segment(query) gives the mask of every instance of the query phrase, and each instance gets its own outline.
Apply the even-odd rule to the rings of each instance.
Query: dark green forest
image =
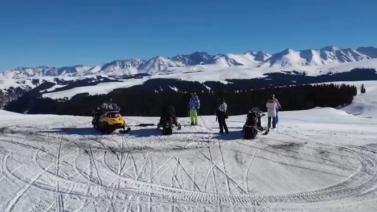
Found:
[[[188,112],[187,104],[189,99],[190,91],[179,91],[167,90],[155,92],[136,92],[131,88],[126,89],[118,89],[106,95],[89,96],[88,94],[80,94],[67,101],[44,98],[32,98],[25,96],[7,105],[7,109],[18,112],[53,114],[86,115],[91,115],[93,109],[105,101],[111,99],[121,107],[121,113],[125,115],[142,116],[156,116],[160,115],[161,108],[165,105],[170,104],[175,105],[178,116],[186,116]],[[258,107],[264,110],[266,101],[273,93],[278,98],[284,110],[298,110],[307,109],[315,107],[338,107],[350,104],[357,93],[357,88],[353,86],[328,84],[320,85],[305,85],[287,86],[250,90],[223,91],[213,92],[215,91],[199,92],[198,95],[201,101],[200,115],[213,115],[216,107],[219,97],[224,97],[228,105],[230,115],[244,114],[252,107]]]

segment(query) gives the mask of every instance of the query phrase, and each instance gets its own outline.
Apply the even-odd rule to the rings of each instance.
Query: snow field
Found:
[[[189,126],[189,118],[179,118],[184,127],[170,136],[161,136],[154,126],[140,127],[140,124],[156,124],[158,117],[125,117],[133,131],[125,135],[120,134],[102,135],[91,128],[90,117],[46,115],[27,115],[0,111],[0,201],[0,211],[182,211],[349,211],[376,211],[377,189],[377,128],[375,96],[377,92],[375,82],[361,82],[366,85],[367,93],[358,95],[352,104],[342,109],[321,108],[303,111],[280,112],[280,124],[266,136],[259,134],[256,140],[241,140],[241,130],[246,116],[232,116],[227,120],[231,133],[226,135],[219,135],[217,124],[214,116],[200,116],[199,126]],[[360,106],[363,110],[356,110]]]
[[[101,211],[114,210],[153,211],[179,210],[237,211],[242,210],[247,211],[251,209],[272,211],[279,210],[317,210],[342,211],[346,208],[366,207],[370,212],[375,205],[369,202],[375,198],[376,174],[372,166],[377,165],[377,158],[372,151],[377,150],[373,138],[377,133],[371,129],[377,124],[372,119],[359,118],[334,109],[323,108],[306,111],[288,112],[281,112],[281,126],[266,136],[259,135],[257,139],[250,141],[240,139],[240,130],[244,121],[244,116],[229,117],[228,123],[232,132],[228,135],[221,136],[217,135],[217,127],[214,116],[200,117],[200,126],[188,126],[189,119],[180,118],[184,125],[183,129],[168,137],[160,136],[158,131],[152,127],[137,127],[141,123],[156,123],[158,118],[126,117],[133,130],[129,135],[101,135],[91,129],[89,117],[38,115],[17,115],[2,111],[1,118],[0,154],[2,163],[0,183],[4,190],[0,195],[2,211],[46,210],[91,211],[96,209]],[[329,118],[322,121],[318,117],[310,114],[319,114]]]

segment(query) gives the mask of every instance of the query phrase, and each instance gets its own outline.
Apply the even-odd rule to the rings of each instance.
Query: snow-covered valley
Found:
[[[233,116],[228,119],[231,134],[219,135],[215,116],[202,116],[199,120],[199,126],[190,127],[188,118],[179,118],[184,127],[170,136],[161,136],[154,126],[143,126],[139,124],[156,124],[158,117],[124,117],[133,130],[128,134],[101,135],[90,126],[91,117],[46,115],[24,115],[0,110],[0,149],[1,169],[0,184],[2,189],[0,193],[1,211],[267,211],[376,211],[377,207],[377,106],[375,102],[377,91],[377,82],[365,82],[367,93],[356,96],[352,104],[343,109],[319,108],[302,111],[281,112],[279,126],[267,135],[260,135],[254,140],[242,140],[240,132],[246,116]]]

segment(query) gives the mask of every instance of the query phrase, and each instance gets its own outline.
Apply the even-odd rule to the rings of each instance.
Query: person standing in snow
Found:
[[[272,94],[272,98],[276,104],[276,112],[275,125],[277,125],[279,121],[278,115],[278,111],[282,109],[281,105],[279,101],[275,96],[275,94]]]
[[[200,108],[200,101],[196,93],[194,92],[195,93],[191,93],[191,97],[189,101],[189,112],[191,120],[191,125],[197,125],[198,123],[198,112]]]
[[[366,91],[364,84],[361,84],[361,89],[360,90],[362,94],[367,92]]]
[[[271,128],[271,121],[272,123],[272,128],[275,128],[276,126],[276,122],[277,108],[277,104],[273,98],[272,98],[268,100],[267,100],[266,104],[268,119],[267,133],[268,133],[270,128]]]
[[[229,134],[228,128],[226,122],[227,117],[228,119],[227,110],[227,105],[224,98],[221,98],[219,102],[219,104],[216,111],[217,120],[219,124],[220,132],[222,135],[224,132],[225,129],[225,133]]]

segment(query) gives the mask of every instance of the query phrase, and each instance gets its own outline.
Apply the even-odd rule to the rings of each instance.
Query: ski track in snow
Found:
[[[375,211],[377,207],[377,145],[371,137],[377,136],[375,119],[360,118],[328,109],[314,109],[309,111],[289,112],[282,112],[281,125],[266,136],[260,135],[254,140],[242,140],[240,132],[245,116],[230,117],[228,124],[233,131],[228,135],[218,136],[217,125],[213,117],[200,117],[200,126],[184,126],[190,121],[181,118],[184,127],[170,136],[160,136],[158,131],[153,127],[136,127],[141,123],[152,122],[146,118],[140,117],[125,118],[134,126],[130,134],[100,135],[90,128],[90,119],[85,117],[33,116],[22,118],[26,123],[15,120],[0,121],[3,132],[0,136],[0,157],[2,161],[0,183],[4,191],[0,193],[2,211],[200,211]],[[329,121],[318,121],[318,117],[312,117],[312,113],[321,113],[325,117],[330,116],[339,127],[329,132]],[[306,122],[295,119],[298,113]],[[153,122],[159,119],[152,118]]]

